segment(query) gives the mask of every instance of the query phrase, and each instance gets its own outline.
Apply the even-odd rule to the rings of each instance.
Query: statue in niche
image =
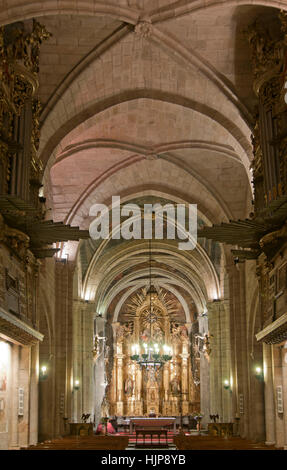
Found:
[[[157,325],[155,325],[153,332],[153,336],[154,340],[160,343],[162,342],[164,338],[164,334],[161,328]]]
[[[125,330],[124,325],[120,324],[118,326],[117,324],[116,333],[116,337],[117,341],[122,342],[124,340],[124,336]]]
[[[121,342],[125,339],[124,338],[131,336],[133,333],[133,323],[132,321],[124,324],[119,324],[116,329],[116,335],[117,341]]]
[[[185,325],[182,325],[180,328],[180,334],[181,338],[186,339],[188,339],[188,331]]]
[[[124,326],[124,337],[128,337],[132,335],[133,333],[134,326],[132,321],[125,323]]]
[[[180,324],[175,322],[171,322],[171,333],[172,337],[177,339],[182,338],[188,338],[188,331],[185,325]]]
[[[131,397],[133,394],[134,386],[134,382],[130,376],[129,375],[125,382],[125,394],[129,397]]]
[[[144,342],[148,342],[150,338],[150,332],[147,328],[145,329],[144,329],[140,336],[141,341]]]
[[[149,382],[151,385],[159,383],[158,382],[158,372],[155,368],[151,368],[149,371],[149,376],[148,378]]]
[[[180,385],[179,380],[177,376],[175,376],[172,380],[170,384],[171,392],[174,395],[178,395],[180,391]]]

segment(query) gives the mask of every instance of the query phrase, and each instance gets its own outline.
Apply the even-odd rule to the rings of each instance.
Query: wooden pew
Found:
[[[35,446],[31,446],[24,450],[124,450],[128,447],[129,439],[127,436],[88,436],[82,437],[69,436],[62,439],[59,439],[38,444]]]
[[[240,437],[232,437],[227,439],[222,437],[202,436],[191,436],[179,435],[174,437],[174,443],[178,450],[276,450],[275,446],[266,446],[265,443],[258,443],[239,438]]]

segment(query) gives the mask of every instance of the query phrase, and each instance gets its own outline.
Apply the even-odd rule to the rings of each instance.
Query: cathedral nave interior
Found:
[[[287,449],[287,117],[287,0],[205,0],[107,0],[103,2],[95,0],[11,0],[0,2],[0,449],[28,448],[55,440],[56,448],[64,437],[71,448],[86,434],[104,445],[112,445],[111,428],[125,447],[146,422],[159,428],[175,447],[187,449],[191,438],[194,446],[236,443],[240,449],[257,444],[265,448]],[[166,208],[162,217],[162,238],[153,226],[149,237],[131,235],[132,231],[145,233],[145,206],[153,207],[148,220],[157,221],[157,205]],[[193,249],[182,249],[183,235],[191,217],[191,205],[197,205],[197,239]],[[102,238],[91,235],[98,212],[94,207],[104,207],[107,224],[101,224]],[[120,200],[121,216],[114,216],[114,200]],[[181,219],[173,217],[172,207],[181,207]]]

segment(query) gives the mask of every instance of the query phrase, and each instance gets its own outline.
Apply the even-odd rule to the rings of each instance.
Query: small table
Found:
[[[156,429],[149,429],[151,430],[146,429],[140,430],[136,429],[136,447],[137,445],[139,436],[143,436],[144,443],[142,444],[145,445],[145,438],[146,436],[150,436],[151,440],[150,446],[151,445],[153,444],[153,436],[157,436],[157,444],[160,444],[160,438],[162,434],[165,438],[165,442],[167,446],[168,445],[167,434],[167,430],[165,429],[160,429],[154,430]]]

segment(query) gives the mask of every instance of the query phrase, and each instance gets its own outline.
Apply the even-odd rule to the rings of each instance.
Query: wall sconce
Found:
[[[40,370],[40,380],[46,380],[48,376],[48,372],[47,372],[48,370],[46,365],[43,365]]]
[[[231,389],[230,388],[230,382],[228,380],[224,380],[224,388],[227,390]]]
[[[255,376],[259,381],[263,381],[264,377],[262,368],[258,366],[257,368],[256,366],[255,372]]]
[[[80,381],[79,380],[75,380],[74,385],[74,390],[79,390],[80,386]]]

